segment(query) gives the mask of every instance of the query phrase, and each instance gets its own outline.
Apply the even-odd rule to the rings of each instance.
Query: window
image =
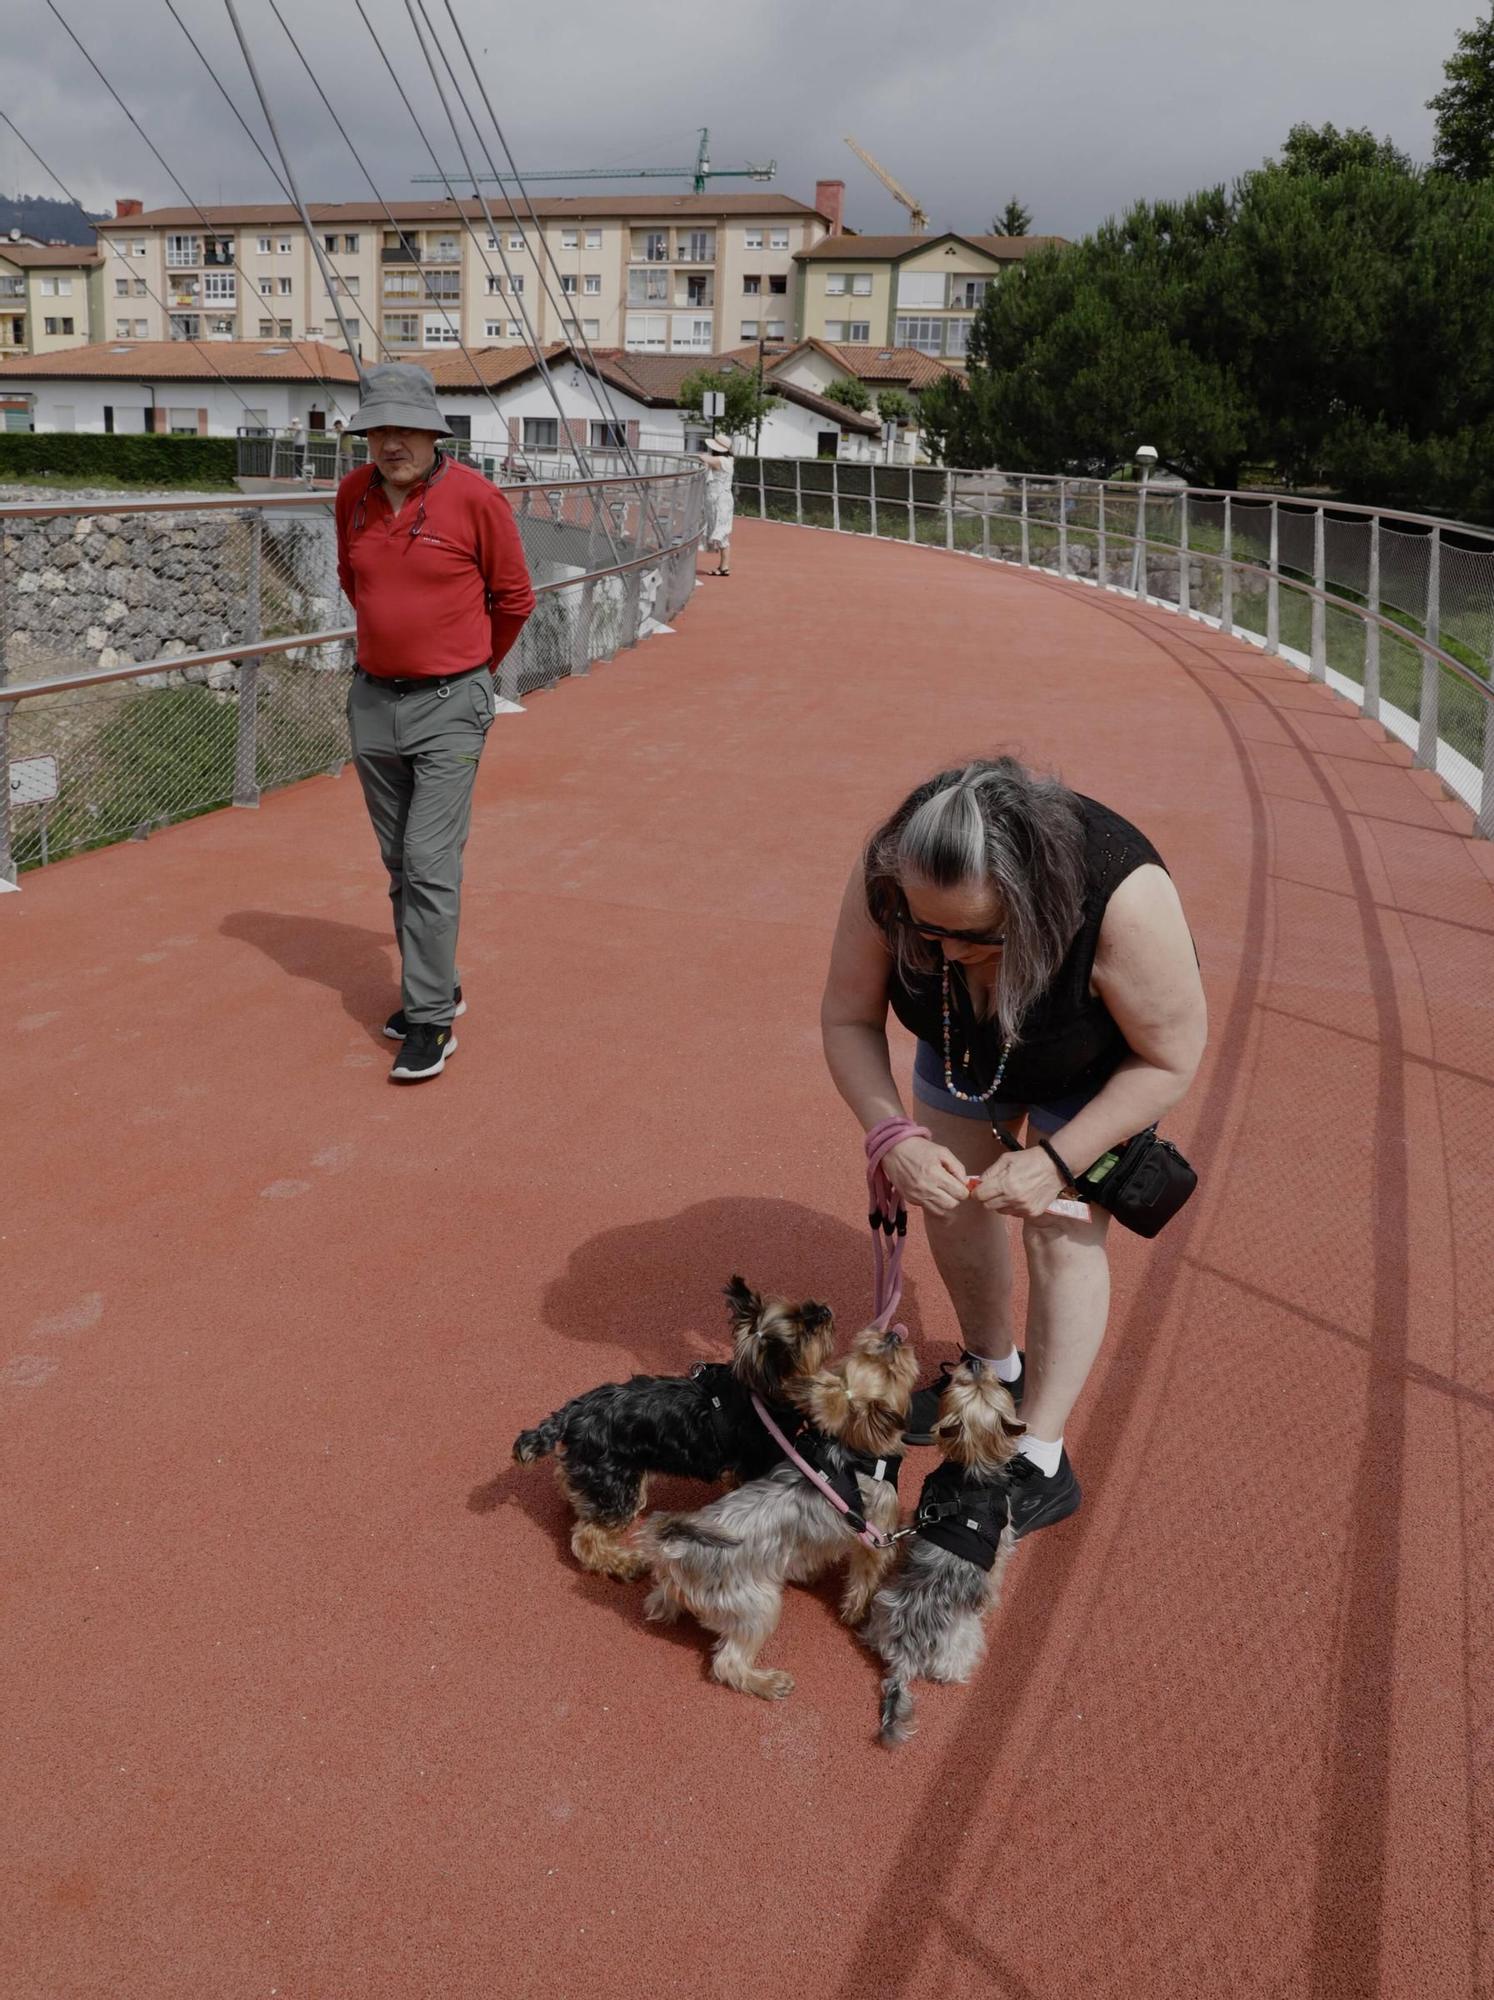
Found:
[[[626,448],[627,440],[625,422],[591,421],[589,428],[589,442],[592,448],[621,450]]]
[[[502,337],[503,321],[495,319],[487,319],[484,323],[484,337],[490,339],[497,339]]]
[[[143,259],[147,253],[147,244],[144,238],[129,239],[126,246],[127,254]]]
[[[172,435],[198,435],[198,414],[195,408],[170,408],[167,413],[168,417],[168,429]]]
[[[338,238],[336,234],[324,234],[323,239],[323,246],[326,253],[335,255],[338,247]]]
[[[358,254],[360,247],[360,238],[358,234],[345,234],[343,240],[345,254]]]
[[[201,334],[201,321],[199,316],[194,314],[171,314],[169,318],[169,337],[173,340],[197,340]]]
[[[74,334],[74,319],[70,317],[46,317],[44,321],[44,328],[46,333],[53,336]]]
[[[740,324],[740,338],[745,341],[758,339],[760,322],[754,319],[752,320],[743,320]]]
[[[144,319],[136,319],[133,323],[135,339],[145,339],[148,331],[148,321]]]
[[[628,277],[628,305],[640,305],[666,302],[668,297],[668,273],[663,270],[629,270]]]
[[[386,270],[383,275],[383,293],[386,298],[415,298],[424,294],[424,282],[420,273],[412,271]]]
[[[486,293],[490,296],[501,295],[505,288],[505,281],[502,275],[489,273],[486,279]]]
[[[490,229],[486,234],[486,249],[492,251],[496,251],[499,247],[497,235]]]
[[[236,302],[236,274],[232,272],[210,271],[204,274],[203,295],[205,301]]]
[[[120,297],[125,297],[129,295],[131,281],[127,278],[116,278],[115,283],[115,296]]]
[[[128,340],[131,336],[131,327],[132,323],[128,318],[115,320],[115,339]]]
[[[147,280],[138,278],[133,281],[133,295],[139,297],[147,297],[148,289]]]
[[[764,231],[760,228],[748,228],[744,235],[744,247],[748,250],[761,250],[764,245]]]
[[[288,255],[292,253],[292,240],[288,238],[278,238],[276,246],[277,254]]]
[[[46,297],[71,296],[72,290],[71,280],[53,277],[40,279],[40,293]]]
[[[769,246],[773,251],[787,251],[789,247],[789,229],[785,228],[776,228],[771,231]]]
[[[744,274],[743,281],[743,293],[747,296],[757,296],[761,294],[761,276],[753,274]]]
[[[345,279],[334,276],[331,282],[331,291],[334,296],[351,296],[355,297],[359,295],[360,280],[356,274]]]
[[[361,337],[361,323],[357,317],[346,316],[346,328],[348,339],[355,344],[359,342]]]
[[[583,337],[589,340],[595,340],[599,338],[599,321],[595,319],[582,320],[581,327]]]
[[[920,272],[907,271],[899,273],[897,284],[897,304],[900,309],[922,309],[941,308],[944,303],[944,274],[937,272]]]
[[[201,263],[201,238],[194,234],[174,233],[168,235],[166,241],[166,263],[168,268],[190,267]]]
[[[522,441],[525,449],[554,450],[558,444],[558,420],[554,418],[537,418],[530,417],[522,419]]]
[[[436,238],[433,254],[435,260],[439,262],[452,262],[459,261],[459,249],[456,236],[442,235]]]
[[[562,274],[561,285],[562,294],[568,296],[574,295],[577,289],[576,278],[573,274]]]
[[[383,317],[383,333],[387,343],[415,344],[419,341],[421,324],[420,315],[413,313],[386,313]]]
[[[578,230],[573,229],[563,229],[561,235],[561,248],[571,250],[578,249]]]
[[[965,355],[971,330],[974,323],[973,318],[953,318],[946,322],[946,351],[950,356],[961,357]]]
[[[272,239],[268,236],[259,236],[257,240],[257,252],[262,255],[270,255],[272,250]]]
[[[667,262],[668,252],[667,231],[648,231],[634,233],[632,248],[632,258],[651,263]]]
[[[292,321],[283,319],[276,322],[277,337],[288,340],[291,336],[292,328]]]
[[[434,271],[426,273],[425,296],[430,298],[455,300],[460,296],[461,276],[460,271]]]
[[[898,316],[895,322],[894,345],[901,347],[911,347],[924,354],[938,356],[943,352],[942,335],[942,322],[939,318]]]
[[[769,292],[773,295],[786,295],[788,282],[786,274],[774,274],[769,276]]]
[[[629,312],[625,318],[625,347],[632,351],[664,351],[667,347],[668,321],[664,314],[643,314]]]
[[[277,280],[277,288],[279,296],[288,297],[292,295],[293,287],[293,281],[290,277],[282,276]]]
[[[845,341],[851,344],[867,344],[870,340],[870,321],[851,321],[846,323]]]
[[[508,338],[517,340],[522,334],[522,321],[510,319],[507,324]]]
[[[843,273],[832,273],[827,275],[826,282],[826,291],[829,296],[841,296],[845,294],[847,287],[847,276]]]
[[[424,342],[426,346],[460,345],[459,331],[444,315],[427,313],[424,322]]]
[[[964,278],[952,277],[949,302],[951,306],[973,311],[981,305],[990,283],[989,278]]]
[[[274,337],[275,323],[273,319],[267,318],[261,318],[258,323],[258,330],[260,339],[270,339]]]
[[[207,331],[210,337],[234,338],[237,330],[235,317],[231,314],[219,314],[208,316]],[[307,329],[308,335],[312,334],[313,329]]]
[[[872,273],[853,273],[851,277],[851,290],[853,295],[865,297],[872,294]]]
[[[602,287],[600,274],[585,274],[583,288],[586,295],[591,296],[600,296]]]
[[[769,320],[764,323],[763,332],[765,339],[783,339],[785,335],[785,322],[781,320]]]
[[[697,263],[715,261],[715,241],[714,232],[698,230],[681,233],[679,248],[679,260]]]
[[[602,246],[602,232],[600,228],[587,229],[585,233],[585,248],[589,250],[599,250]]]
[[[526,247],[524,238],[521,232],[511,232],[508,236],[508,248],[511,252],[516,251],[523,251]]]
[[[672,348],[676,351],[709,352],[712,346],[713,322],[710,317],[697,317],[687,314],[672,315]]]

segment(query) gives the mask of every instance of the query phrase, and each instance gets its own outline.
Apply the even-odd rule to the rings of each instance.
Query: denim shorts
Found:
[[[943,1056],[932,1044],[919,1040],[915,1059],[913,1093],[917,1103],[953,1116],[985,1123],[1013,1123],[1025,1110],[1032,1130],[1050,1136],[1064,1127],[1100,1091],[1101,1085],[1040,1104],[1023,1105],[1020,1100],[989,1099],[983,1102],[968,1102],[949,1093],[943,1083]]]

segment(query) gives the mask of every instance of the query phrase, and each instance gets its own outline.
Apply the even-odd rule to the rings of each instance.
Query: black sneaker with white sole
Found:
[[[1019,1453],[1008,1463],[1005,1471],[1008,1484],[1010,1525],[1015,1538],[1019,1539],[1036,1530],[1057,1523],[1075,1512],[1081,1504],[1081,1490],[1065,1450],[1061,1455],[1057,1472],[1051,1477],[1045,1476],[1034,1461]]]
[[[401,1009],[395,1011],[385,1023],[382,1031],[384,1036],[392,1040],[403,1041],[410,1031],[405,1012]],[[454,1001],[453,1018],[465,1014],[466,1006],[462,993],[462,989],[459,984],[454,990]]]
[[[934,1382],[916,1390],[910,1402],[908,1420],[903,1436],[903,1443],[910,1445],[927,1445],[933,1442],[933,1429],[938,1420],[940,1403],[943,1393],[958,1362],[944,1361],[940,1366],[939,1374]],[[1015,1381],[1007,1384],[1015,1405],[1020,1408],[1025,1388],[1025,1356],[1019,1351],[1019,1372]],[[966,1350],[961,1350],[960,1360],[966,1359]]]
[[[450,1024],[417,1024],[410,1027],[400,1054],[390,1072],[391,1080],[406,1082],[422,1081],[440,1074],[449,1056],[454,1053],[458,1045]]]

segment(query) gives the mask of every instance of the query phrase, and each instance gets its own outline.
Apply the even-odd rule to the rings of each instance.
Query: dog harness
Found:
[[[873,1479],[889,1481],[896,1488],[902,1455],[879,1456],[852,1450],[811,1426],[803,1416],[790,1412],[790,1424],[781,1426],[756,1394],[751,1398],[759,1419],[795,1467],[846,1517],[858,1539],[871,1548],[884,1549],[897,1539],[868,1523],[861,1509],[861,1496],[856,1476],[858,1471]]]
[[[745,1440],[755,1438],[753,1404],[755,1399],[734,1373],[730,1364],[701,1362],[691,1369],[691,1376],[702,1392],[724,1469],[740,1467],[746,1455]],[[792,1427],[802,1420],[786,1405],[774,1403],[768,1406],[785,1426]]]
[[[967,1468],[945,1461],[927,1476],[921,1491],[913,1530],[931,1543],[988,1571],[993,1567],[1003,1532],[1008,1524],[1008,1493],[1006,1480],[972,1482]]]

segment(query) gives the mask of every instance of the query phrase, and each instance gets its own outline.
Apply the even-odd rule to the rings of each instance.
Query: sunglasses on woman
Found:
[[[1004,947],[1005,932],[951,929],[919,921],[908,912],[899,916],[897,920],[904,928],[909,929],[922,940],[930,942],[945,940],[993,948]]]

